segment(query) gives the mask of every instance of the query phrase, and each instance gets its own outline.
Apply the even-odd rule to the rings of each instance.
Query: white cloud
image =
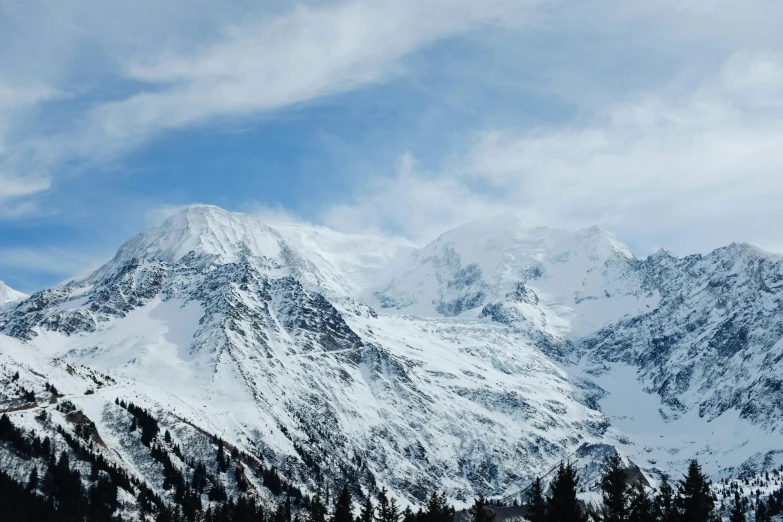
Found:
[[[381,80],[401,71],[399,59],[428,43],[475,27],[484,23],[501,21],[505,17],[511,18],[523,8],[534,4],[534,0],[489,0],[479,3],[468,0],[388,0],[377,1],[354,0],[318,7],[297,7],[290,14],[228,30],[225,39],[193,54],[165,53],[129,67],[127,73],[130,78],[159,85],[157,89],[141,92],[126,99],[102,105],[93,110],[88,121],[88,126],[106,138],[125,144],[167,128],[178,127],[218,116],[245,115],[279,108],[327,95],[346,91]]]
[[[15,144],[15,152],[0,158],[0,167],[47,176],[61,163],[110,160],[142,143],[164,130],[200,123],[216,117],[245,116],[273,110],[381,81],[402,71],[401,58],[429,43],[489,23],[509,23],[540,0],[384,0],[380,1],[349,0],[315,7],[301,5],[284,14],[255,18],[241,24],[235,22],[220,29],[222,35],[187,50],[181,46],[164,46],[154,49],[145,48],[146,54],[121,54],[117,58],[125,79],[143,85],[128,96],[99,103],[75,119],[75,126],[45,137],[35,136]],[[104,34],[103,39],[114,43],[112,36]]]
[[[144,214],[146,226],[151,227],[160,225],[168,218],[184,209],[188,205],[162,203],[164,204],[153,205],[146,210]]]
[[[273,225],[278,224],[304,224],[309,222],[294,212],[285,208],[281,205],[269,205],[255,202],[244,205],[239,211],[249,214],[265,224]]]
[[[347,0],[336,3],[318,2],[272,13],[267,4],[210,0],[137,1],[132,6],[88,0],[43,2],[0,4],[0,207],[0,216],[19,215],[37,208],[31,197],[50,187],[54,173],[80,161],[110,160],[164,131],[202,123],[212,119],[262,113],[383,81],[406,72],[405,57],[439,40],[491,24],[519,24],[533,15],[549,35],[546,48],[523,48],[524,53],[545,56],[526,72],[539,91],[577,106],[579,121],[569,125],[507,128],[489,126],[439,167],[421,167],[406,153],[392,178],[372,174],[349,201],[324,209],[322,220],[341,229],[402,232],[420,241],[462,221],[511,209],[532,223],[569,227],[598,223],[625,237],[637,238],[643,250],[664,242],[685,253],[744,238],[765,245],[780,245],[776,196],[781,193],[782,76],[780,23],[783,3],[773,0],[679,2],[672,0],[642,2],[553,0]],[[657,78],[645,93],[627,92],[616,100],[614,70],[649,66],[622,52],[626,42],[633,49],[646,47],[677,66],[668,84],[661,86],[668,76]],[[90,93],[94,83],[122,84],[120,89],[102,91],[99,101],[84,99],[72,115],[38,133],[29,128],[42,104],[68,93]],[[614,57],[586,86],[580,75],[607,57],[576,54],[585,64],[568,59],[581,43],[591,49],[596,49]],[[297,217],[277,208],[250,209],[267,220],[293,220]],[[705,82],[702,74],[727,53],[732,57]],[[178,207],[151,210],[147,222],[158,222]],[[771,52],[734,52],[739,48],[769,48]],[[507,68],[516,64],[499,62],[486,67]]]
[[[16,124],[29,114],[29,110],[39,104],[62,96],[62,94],[44,85],[36,84],[14,86],[0,79],[0,217],[13,217],[27,213],[35,209],[36,205],[29,201],[19,201],[17,199],[47,190],[52,183],[47,173],[37,172],[18,172],[15,167],[19,157],[24,155],[23,151],[9,149],[7,143],[8,135],[12,133]]]
[[[37,204],[29,200],[19,199],[47,190],[50,186],[50,181],[48,177],[44,176],[30,176],[24,177],[0,171],[0,218],[14,218],[32,213],[38,208]]]
[[[49,188],[49,180],[45,178],[32,178],[28,177],[24,178],[14,175],[0,173],[0,203],[5,199],[15,198],[32,194]]]
[[[478,133],[465,152],[443,165],[440,173],[421,173],[407,157],[396,177],[366,185],[353,201],[325,211],[325,220],[340,227],[382,227],[416,237],[487,214],[505,210],[515,210],[531,224],[571,228],[597,224],[633,241],[638,250],[648,251],[664,243],[682,253],[707,250],[734,240],[747,240],[770,248],[780,244],[783,211],[779,201],[783,184],[783,58],[770,52],[734,54],[712,78],[691,92],[649,93],[620,102],[587,124],[552,129],[514,130],[491,130]]]
[[[328,207],[320,217],[326,225],[342,231],[378,235],[401,234],[420,244],[433,238],[438,234],[457,224],[508,209],[509,202],[480,194],[463,179],[448,172],[437,175],[422,171],[411,156],[407,153],[401,158],[399,167],[395,175],[389,178],[373,177],[363,186],[359,188],[352,201]]]

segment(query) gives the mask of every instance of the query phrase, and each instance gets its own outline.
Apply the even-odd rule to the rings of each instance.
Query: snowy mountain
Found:
[[[2,281],[0,281],[0,307],[7,303],[21,300],[28,297],[27,294],[17,291],[9,287]]]
[[[46,400],[51,385],[91,421],[111,458],[161,494],[160,468],[127,432],[127,412],[114,402],[130,401],[149,409],[182,445],[184,470],[192,459],[214,462],[216,437],[240,451],[247,469],[275,468],[293,485],[311,492],[321,480],[333,489],[346,480],[366,491],[384,486],[405,503],[417,503],[433,488],[443,488],[458,505],[479,491],[492,495],[510,495],[566,457],[598,455],[611,446],[630,457],[652,479],[660,472],[680,472],[688,458],[698,455],[712,475],[762,471],[780,463],[780,380],[782,259],[748,246],[733,245],[709,254],[678,259],[663,251],[640,261],[612,235],[595,227],[572,232],[527,226],[507,214],[457,227],[420,249],[403,242],[347,235],[308,225],[267,226],[248,216],[197,204],[125,243],[115,257],[87,278],[43,291],[0,309],[0,380],[9,384],[0,404],[20,424],[36,429],[76,430],[73,420],[56,411],[46,426],[34,420],[42,409],[55,410]],[[227,477],[226,488],[238,486]]]

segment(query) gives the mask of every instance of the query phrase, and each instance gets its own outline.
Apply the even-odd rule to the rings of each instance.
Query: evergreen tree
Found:
[[[375,522],[399,522],[400,516],[400,512],[395,499],[389,499],[387,490],[384,487],[378,495],[378,503],[375,514]]]
[[[603,469],[601,480],[602,495],[604,504],[603,509],[603,522],[625,522],[628,517],[628,506],[629,502],[628,491],[627,474],[621,458],[618,453],[606,458]]]
[[[226,459],[224,449],[223,442],[221,439],[218,444],[217,460],[218,468],[220,472],[225,472],[228,468],[228,463]]]
[[[227,494],[225,487],[223,483],[218,481],[214,484],[213,484],[208,493],[208,497],[210,501],[217,502],[224,502],[228,499]]]
[[[34,466],[31,471],[29,477],[27,487],[28,491],[34,491],[37,489],[39,480],[37,467]]]
[[[198,493],[202,493],[205,489],[207,485],[207,473],[206,468],[203,462],[197,462],[195,466],[192,478],[191,484],[194,490]]]
[[[653,503],[649,497],[641,481],[637,481],[630,490],[629,496],[628,517],[628,522],[655,522],[655,516],[653,510]]]
[[[385,519],[385,522],[399,522],[402,515],[396,500],[395,498],[391,498],[389,505],[388,513]]]
[[[679,487],[679,497],[677,500],[677,505],[681,512],[683,520],[690,522],[709,522],[713,519],[714,504],[714,500],[710,492],[709,485],[706,477],[702,472],[698,463],[695,459],[690,462],[687,474],[681,479]]]
[[[238,464],[234,469],[234,474],[237,487],[240,491],[245,492],[248,488],[248,484],[242,471],[241,467]]]
[[[286,512],[284,504],[280,502],[275,512],[271,518],[270,522],[286,522]]]
[[[43,440],[41,446],[41,455],[45,457],[48,457],[51,453],[52,448],[51,445],[51,441],[50,439],[47,435]]]
[[[546,500],[544,496],[543,489],[540,477],[537,477],[531,486],[525,506],[526,510],[526,516],[530,522],[546,522]]]
[[[760,502],[757,507],[755,517],[755,522],[770,522],[771,518],[768,507],[764,502]],[[738,496],[738,492],[734,492],[737,494]]]
[[[739,493],[735,491],[733,503],[729,521],[732,522],[746,522],[745,514],[741,499]]]
[[[358,520],[361,522],[374,522],[374,517],[375,509],[372,502],[369,491],[365,498]]]
[[[352,501],[350,492],[346,484],[344,485],[334,507],[334,512],[332,520],[334,522],[353,522],[352,507]]]
[[[481,493],[474,501],[474,505],[469,510],[471,522],[493,522],[496,516],[496,514],[489,509],[487,501]]]
[[[423,521],[428,522],[454,522],[456,514],[454,508],[448,504],[445,492],[439,494],[434,491],[431,495],[425,510],[422,514]]]
[[[566,464],[561,463],[551,487],[552,494],[547,501],[547,522],[587,522],[587,514],[582,511],[576,498],[578,482],[578,476],[576,471],[570,463]]]
[[[675,503],[675,496],[674,491],[670,484],[667,476],[663,474],[658,493],[655,498],[653,506],[653,510],[655,518],[658,522],[675,522],[677,515]]]
[[[307,522],[326,522],[326,509],[321,498],[321,490],[319,485],[314,498],[311,501],[308,507],[308,511]]]

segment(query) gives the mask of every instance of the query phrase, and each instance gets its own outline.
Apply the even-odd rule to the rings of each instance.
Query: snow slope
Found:
[[[638,281],[630,267],[635,260],[629,250],[612,235],[596,227],[571,232],[543,227],[528,228],[514,215],[502,214],[493,218],[472,222],[445,233],[395,266],[384,285],[373,290],[367,301],[389,312],[422,315],[458,316],[488,306],[505,306],[519,300],[517,295],[522,288],[532,292],[530,301],[534,301],[539,313],[551,319],[538,328],[547,330],[553,335],[578,337],[614,320],[655,303],[655,293],[639,294]],[[517,314],[522,321],[537,313],[530,310],[519,309]]]
[[[17,291],[9,287],[2,281],[0,281],[0,306],[16,301],[18,301],[28,297],[27,294]]]
[[[417,502],[433,488],[443,488],[459,504],[479,491],[492,495],[507,495],[582,447],[619,449],[649,474],[680,472],[688,459],[698,455],[712,475],[742,470],[760,471],[778,464],[783,445],[778,380],[783,318],[780,312],[783,260],[748,246],[734,245],[708,255],[677,259],[664,251],[639,261],[614,236],[596,227],[575,231],[528,227],[511,214],[458,226],[420,249],[401,241],[346,235],[310,225],[267,226],[248,216],[198,204],[126,242],[114,258],[87,278],[37,293],[0,310],[0,332],[13,338],[0,351],[37,354],[30,366],[47,375],[55,361],[107,375],[123,386],[95,394],[108,398],[140,396],[178,431],[197,426],[278,467],[296,484],[312,491],[316,475],[335,486],[348,479],[368,490],[384,485],[404,502]],[[103,416],[92,394],[82,408]],[[603,451],[585,453],[584,459],[599,459]]]

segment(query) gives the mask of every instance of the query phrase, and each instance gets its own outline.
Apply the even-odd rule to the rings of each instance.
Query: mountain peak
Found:
[[[616,254],[629,259],[634,257],[630,250],[614,235],[595,225],[585,228],[570,231],[557,228],[541,226],[530,226],[513,212],[505,212],[497,215],[468,222],[444,233],[424,248],[425,252],[446,244],[471,244],[468,248],[476,252],[482,252],[500,249],[506,250],[522,248],[524,252],[535,257],[551,254],[560,255],[566,252],[579,252],[606,259]]]
[[[4,304],[25,299],[28,295],[8,287],[3,281],[0,281],[0,306],[4,305]]]
[[[248,254],[259,257],[278,258],[283,248],[284,240],[275,230],[261,223],[253,217],[246,214],[230,212],[216,206],[199,204],[187,206],[167,219],[160,225],[139,234],[121,246],[113,260],[95,274],[103,273],[108,269],[121,265],[133,258],[163,261],[172,263],[180,260],[191,252],[212,256],[220,262],[228,263],[236,261]]]
[[[668,249],[664,247],[661,247],[652,254],[650,256],[651,258],[656,259],[677,259],[677,256]]]
[[[629,248],[623,243],[613,234],[596,225],[576,230],[573,234],[576,241],[583,244],[591,244],[597,248],[604,247],[608,252],[618,254],[629,259],[634,257]]]

